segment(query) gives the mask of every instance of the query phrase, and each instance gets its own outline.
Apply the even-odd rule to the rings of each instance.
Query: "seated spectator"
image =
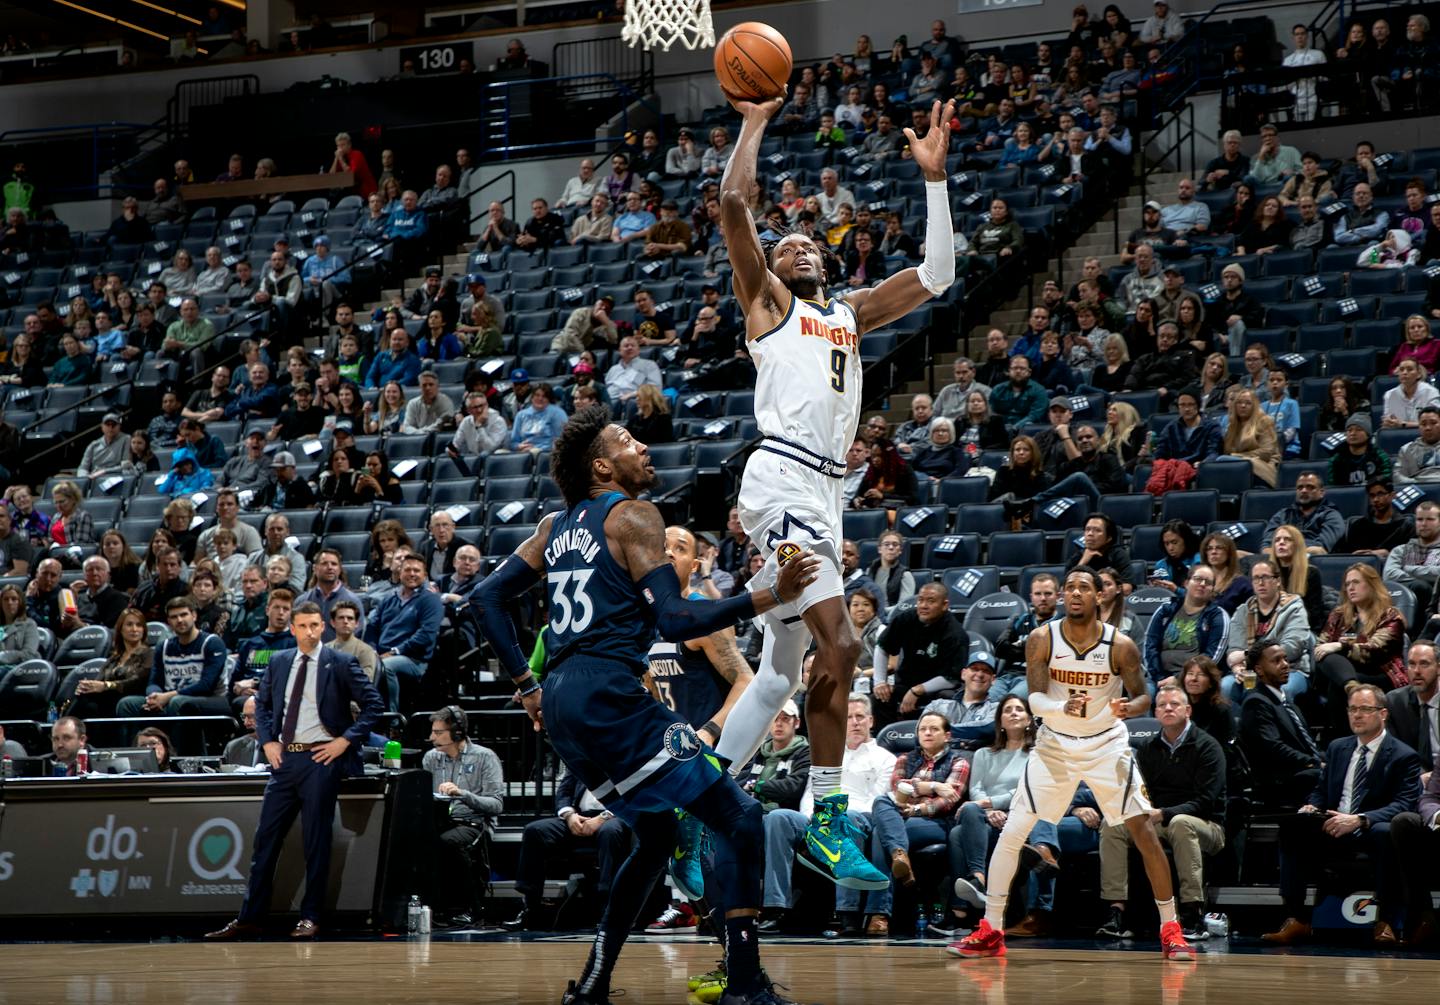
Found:
[[[655,384],[643,384],[637,391],[634,412],[626,427],[634,438],[643,443],[669,443],[675,440],[668,400]]]
[[[1272,195],[1262,198],[1251,222],[1237,234],[1235,249],[1237,255],[1256,254],[1262,255],[1288,248],[1292,226],[1285,216],[1279,199]]]
[[[195,604],[188,596],[178,596],[168,601],[165,607],[165,619],[173,633],[157,650],[143,700],[139,695],[126,696],[118,702],[116,712],[119,717],[135,717],[143,714],[188,715],[227,715],[230,711],[225,695],[224,667],[226,654],[224,645],[218,636],[199,632],[195,623]]]
[[[1124,470],[1133,471],[1146,440],[1148,431],[1134,407],[1126,402],[1116,402],[1107,407],[1106,414],[1106,424],[1099,442],[1099,450],[1114,454]]]
[[[264,758],[263,751],[257,739],[255,711],[256,701],[252,695],[242,703],[241,720],[247,731],[231,740],[227,743],[221,758],[221,764],[248,767],[258,767],[267,763]]]
[[[1194,351],[1187,346],[1179,344],[1179,328],[1174,322],[1163,322],[1157,328],[1156,351],[1144,355],[1135,360],[1126,381],[1127,390],[1158,390],[1162,404],[1177,400],[1180,392],[1193,384],[1199,372],[1199,362]]]
[[[1261,937],[1270,944],[1289,945],[1306,940],[1311,932],[1306,891],[1312,879],[1319,883],[1317,900],[1329,892],[1319,869],[1321,861],[1353,861],[1358,853],[1368,854],[1374,876],[1378,917],[1373,930],[1373,942],[1384,949],[1399,944],[1393,926],[1400,919],[1386,870],[1392,855],[1390,824],[1395,817],[1415,809],[1420,790],[1420,775],[1426,768],[1417,753],[1386,732],[1387,713],[1382,687],[1361,683],[1343,694],[1347,721],[1343,734],[1329,745],[1314,789],[1295,815],[1281,819],[1281,889],[1287,916],[1280,928]]]
[[[1440,405],[1429,405],[1419,411],[1419,437],[1401,447],[1395,471],[1395,483],[1402,484],[1440,482]],[[1386,394],[1394,393],[1397,388]]]
[[[1326,554],[1332,552],[1346,529],[1344,519],[1336,508],[1324,498],[1325,491],[1321,476],[1315,472],[1304,472],[1297,477],[1295,491],[1295,502],[1279,510],[1267,521],[1261,545],[1268,547],[1280,528],[1290,526],[1297,528],[1303,537],[1305,549],[1309,554]]]
[[[416,387],[422,366],[421,357],[413,351],[408,333],[402,326],[390,332],[388,349],[378,352],[366,378],[366,388],[380,388],[391,382],[404,386]]]
[[[554,205],[557,210],[569,207],[578,207],[590,203],[597,191],[600,181],[596,176],[594,160],[586,156],[579,164],[577,176],[568,179],[560,197],[556,201]]]
[[[968,470],[970,463],[963,448],[957,443],[954,422],[942,416],[935,416],[928,424],[928,434],[925,442],[914,448],[911,466],[916,473],[937,481],[953,475],[958,471]],[[983,406],[983,395],[976,393]]]
[[[1392,464],[1389,455],[1375,444],[1371,437],[1371,425],[1369,415],[1356,414],[1347,421],[1345,429],[1345,443],[1334,451],[1328,467],[1328,484],[1338,486],[1364,486],[1376,481],[1388,481],[1392,474]]]
[[[1277,129],[1273,124],[1267,123],[1260,127],[1260,147],[1251,161],[1249,174],[1244,180],[1251,184],[1266,185],[1285,182],[1301,168],[1301,155],[1295,147],[1281,144]]]
[[[1277,368],[1268,373],[1265,394],[1243,390],[1232,397],[1232,402],[1245,394],[1253,393],[1258,400],[1259,410],[1272,419],[1279,446],[1284,456],[1288,458],[1298,457],[1300,453],[1299,430],[1300,425],[1299,406],[1289,394],[1288,384],[1284,372]]]
[[[1160,539],[1162,555],[1147,575],[1147,585],[1154,586],[1174,592],[1178,592],[1189,571],[1203,562],[1199,553],[1199,536],[1186,522],[1178,520],[1170,520],[1163,525]]]
[[[1165,206],[1161,212],[1161,221],[1163,226],[1173,231],[1182,238],[1188,238],[1191,233],[1204,234],[1209,230],[1211,221],[1209,207],[1203,202],[1196,198],[1196,185],[1193,179],[1183,177],[1177,184],[1177,202]]]
[[[274,480],[273,469],[264,453],[265,434],[256,428],[246,434],[243,449],[225,463],[219,479],[220,484],[238,491],[258,492]]]
[[[1338,376],[1330,380],[1326,402],[1322,405],[1316,427],[1317,431],[1334,432],[1343,432],[1350,417],[1356,414],[1363,414],[1368,417],[1371,411],[1369,401],[1365,399],[1363,389],[1348,377]]]
[[[557,214],[550,211],[547,201],[542,198],[536,198],[531,202],[532,216],[514,239],[515,246],[527,250],[549,248],[566,242],[566,237],[563,219]]]
[[[1363,139],[1356,142],[1353,158],[1343,164],[1335,177],[1335,192],[1341,200],[1352,203],[1356,201],[1355,188],[1363,183],[1368,187],[1372,196],[1377,189],[1383,191],[1388,182],[1388,177],[1384,168],[1376,163],[1374,144],[1368,140]]]
[[[448,396],[440,392],[438,376],[432,371],[426,370],[419,375],[420,393],[408,401],[400,431],[404,434],[413,435],[436,431],[453,422],[456,408]]]
[[[1217,191],[1233,187],[1246,177],[1250,168],[1250,158],[1241,151],[1242,135],[1238,130],[1231,129],[1223,133],[1221,153],[1206,164],[1204,178],[1206,189]]]
[[[1375,241],[1365,246],[1356,259],[1356,267],[1364,269],[1399,269],[1420,264],[1419,250],[1414,245],[1414,239],[1409,232],[1399,228],[1388,230]]]
[[[908,853],[911,848],[947,841],[953,822],[952,813],[965,795],[970,764],[949,746],[950,725],[941,713],[925,712],[916,724],[917,748],[896,761],[888,794],[876,798],[871,808],[872,854],[876,868],[889,872],[895,882],[912,887],[916,881]],[[889,934],[888,918],[873,911],[865,933],[880,936]]]
[[[1061,338],[1055,331],[1046,331],[1039,340],[1040,354],[1040,361],[1035,367],[1035,379],[1051,394],[1067,394],[1080,385],[1080,381],[1061,354]]]
[[[1383,572],[1385,581],[1405,586],[1415,594],[1417,614],[1431,611],[1437,598],[1436,588],[1440,581],[1440,506],[1428,499],[1415,506],[1414,537],[1393,548],[1386,558]]]
[[[1414,314],[1406,318],[1404,325],[1404,341],[1396,350],[1392,358],[1389,372],[1393,375],[1398,373],[1398,369],[1401,363],[1408,359],[1414,360],[1428,373],[1434,372],[1440,363],[1440,340],[1433,337],[1429,321],[1422,314]]]
[[[124,460],[128,441],[120,429],[121,418],[118,413],[111,412],[105,415],[101,424],[101,437],[88,444],[76,472],[78,478],[99,477],[109,472],[118,472]]]
[[[562,430],[567,419],[564,410],[554,403],[554,391],[549,383],[542,383],[534,386],[531,390],[527,405],[516,413],[511,433],[510,449],[537,451],[548,450]]]
[[[1204,856],[1217,854],[1225,845],[1226,757],[1219,743],[1192,721],[1190,700],[1185,689],[1174,682],[1159,687],[1154,701],[1160,731],[1135,748],[1135,759],[1147,786],[1157,836],[1173,852],[1179,883],[1177,910],[1186,939],[1208,938],[1203,921],[1205,910]],[[1124,914],[1127,905],[1129,852],[1133,840],[1124,824],[1102,826],[1100,838],[1101,898],[1110,902],[1113,927],[1125,929]]]
[[[210,487],[213,483],[213,477],[209,470],[199,465],[196,455],[190,447],[186,446],[176,450],[172,456],[171,468],[165,477],[156,487],[156,491],[172,498],[192,495]]]
[[[590,198],[588,213],[577,215],[572,222],[569,233],[569,244],[580,245],[588,243],[601,243],[610,241],[615,225],[615,218],[609,213],[609,198],[601,191]]]
[[[248,367],[249,383],[240,389],[233,400],[225,408],[224,414],[227,419],[273,419],[279,415],[282,406],[278,386],[272,383],[269,364],[256,361]],[[178,433],[178,407],[175,420]],[[169,441],[173,442],[173,434]]]
[[[1014,438],[1010,445],[1006,464],[999,468],[990,484],[989,497],[991,501],[1004,501],[1023,514],[1025,507],[1019,500],[1032,498],[1050,484],[1051,478],[1045,468],[1043,455],[1036,441],[1028,435],[1019,435]]]
[[[132,608],[125,608],[115,623],[110,650],[97,677],[77,682],[74,699],[66,705],[65,713],[85,719],[114,717],[118,700],[135,695],[142,700],[154,660],[153,651],[146,641],[146,623],[142,613]],[[4,607],[5,591],[0,591],[0,610]]]
[[[1413,358],[1403,360],[1395,367],[1395,376],[1399,377],[1400,384],[1384,393],[1382,428],[1419,427],[1420,414],[1428,408],[1440,406],[1440,392],[1427,379],[1427,369]]]
[[[883,507],[888,509],[918,504],[918,488],[914,472],[901,456],[893,443],[882,438],[877,440],[870,448],[870,466],[861,484],[859,494],[851,500],[851,506],[858,509]]]
[[[932,398],[926,394],[918,394],[913,397],[911,403],[910,417],[896,429],[893,439],[897,450],[907,458],[912,456],[917,448],[928,442],[930,421],[934,415]]]
[[[488,400],[483,393],[468,393],[465,398],[465,415],[459,423],[450,445],[447,450],[453,458],[457,455],[468,462],[472,459],[486,456],[509,442],[509,431],[504,419],[498,411],[490,408]]]
[[[1237,235],[1252,222],[1256,208],[1255,197],[1255,185],[1246,180],[1232,189],[1230,201],[1213,215],[1210,229],[1212,234],[1221,235],[1228,234]]]
[[[1129,550],[1120,542],[1119,529],[1111,518],[1102,514],[1093,514],[1086,519],[1080,539],[1072,548],[1072,552],[1066,564],[1067,571],[1084,566],[1099,571],[1108,568],[1120,570],[1129,570],[1131,562]]]
[[[965,412],[955,420],[956,433],[955,438],[956,443],[966,449],[972,446],[980,450],[998,450],[1005,449],[1009,441],[1004,419],[1000,416],[991,414],[989,395],[982,390],[971,390],[966,398]]]
[[[394,711],[415,707],[407,692],[420,686],[434,650],[444,607],[438,596],[425,589],[425,562],[419,555],[409,554],[400,562],[400,589],[389,592],[381,600],[367,622],[365,640],[379,655],[386,683],[384,691],[389,710]]]
[[[1184,590],[1156,612],[1149,622],[1142,651],[1143,668],[1152,685],[1179,674],[1184,664],[1192,655],[1203,655],[1217,661],[1223,658],[1227,639],[1228,617],[1214,600],[1214,572],[1206,565],[1197,565],[1190,568],[1182,567],[1174,573],[1177,577],[1177,589]]]
[[[1321,155],[1308,151],[1302,154],[1300,172],[1292,176],[1282,188],[1278,196],[1279,201],[1284,207],[1298,206],[1301,200],[1307,196],[1316,203],[1325,202],[1335,199],[1335,195],[1329,174],[1323,168]]]
[[[1372,686],[1382,692],[1404,686],[1407,682],[1402,658],[1406,626],[1404,617],[1393,604],[1378,572],[1367,564],[1357,563],[1346,570],[1340,606],[1332,612],[1317,636],[1315,649],[1315,685],[1322,693],[1332,714],[1330,725],[1333,730],[1342,729],[1344,701],[1353,680]]]
[[[1024,250],[1024,232],[1011,216],[1008,205],[1002,198],[992,199],[988,220],[978,227],[972,239],[969,255],[990,255],[1004,258]]]
[[[941,389],[934,401],[933,411],[937,415],[957,421],[961,420],[968,409],[968,400],[971,393],[979,392],[988,400],[990,388],[977,380],[975,362],[968,357],[962,356],[956,358],[953,365],[954,381]]]
[[[1012,428],[1018,428],[1026,423],[1040,421],[1045,414],[1048,398],[1044,388],[1031,379],[1031,362],[1024,354],[1010,356],[1008,381],[995,387],[990,396],[990,406],[995,415]]]
[[[314,491],[306,480],[299,476],[295,455],[288,451],[281,451],[272,456],[271,465],[275,473],[275,480],[260,490],[253,503],[256,508],[287,509],[308,509],[317,505]],[[297,576],[303,584],[304,571],[302,567]]]
[[[256,695],[273,655],[282,650],[294,648],[294,637],[290,632],[291,615],[295,602],[293,593],[284,587],[268,591],[264,607],[266,620],[261,630],[241,640],[237,646],[235,663],[230,675],[229,690],[232,707],[242,707],[245,701]]]
[[[1329,230],[1325,218],[1320,217],[1316,200],[1303,194],[1298,201],[1300,220],[1294,226],[1290,234],[1289,247],[1293,250],[1312,249],[1330,244]]]
[[[119,530],[109,529],[101,535],[100,552],[109,564],[112,582],[116,589],[128,593],[134,590],[138,584],[139,560]],[[8,522],[8,512],[4,516]],[[8,524],[0,525],[1,529]]]
[[[141,212],[138,200],[131,196],[127,196],[122,201],[122,213],[111,224],[106,233],[105,242],[110,247],[117,245],[141,245],[153,239],[154,234],[151,224]]]
[[[176,758],[173,743],[168,734],[156,727],[145,727],[137,732],[133,741],[133,747],[153,750],[156,759],[158,773],[183,773],[184,770]]]
[[[312,385],[302,380],[291,384],[290,388],[291,400],[282,410],[267,434],[267,439],[273,442],[277,440],[295,441],[318,438],[325,427],[326,416],[322,408],[314,404],[314,391]]]
[[[1028,609],[1011,620],[994,641],[994,652],[1003,670],[991,685],[990,695],[1001,704],[1009,697],[1028,698],[1029,690],[1026,675],[1025,649],[1030,635],[1056,616],[1059,597],[1059,581],[1052,573],[1039,573],[1031,578]]]
[[[612,400],[625,402],[634,397],[641,385],[650,383],[660,388],[664,383],[658,367],[653,361],[639,357],[640,341],[635,335],[627,335],[619,342],[619,358],[607,371],[605,380],[606,388]],[[644,290],[636,295],[637,308],[641,302],[641,292],[649,299],[648,308],[653,309],[653,298]],[[657,327],[657,335],[664,333]]]
[[[941,583],[929,583],[920,587],[916,594],[915,606],[897,611],[874,648],[874,697],[877,713],[889,723],[900,717],[901,699],[909,698],[909,712],[922,705],[926,696],[959,687],[954,670],[969,651],[969,635],[949,613],[948,593]]]
[[[28,660],[41,658],[40,639],[36,624],[27,610],[25,597],[14,584],[0,588],[0,679],[12,667]]]
[[[1286,697],[1292,700],[1309,690],[1313,633],[1302,597],[1286,591],[1276,562],[1268,557],[1259,557],[1251,564],[1250,575],[1254,595],[1237,608],[1229,623],[1224,664],[1232,673],[1221,686],[1222,693],[1233,702],[1240,703],[1247,688],[1241,674],[1246,671],[1245,655],[1257,642],[1273,642],[1283,647],[1291,673],[1283,686]]]
[[[1400,547],[1414,535],[1414,524],[1412,520],[1401,515],[1394,505],[1394,483],[1389,479],[1373,479],[1366,485],[1368,505],[1365,515],[1349,520],[1346,534],[1337,550],[1341,553],[1373,556],[1385,560],[1393,549]]]
[[[676,145],[665,153],[664,173],[667,178],[694,178],[700,173],[702,165],[701,157],[695,143],[692,131],[683,126],[677,133]]]
[[[433,794],[452,801],[438,835],[438,866],[447,880],[442,891],[443,923],[446,927],[470,927],[489,883],[489,842],[503,807],[505,787],[500,761],[493,751],[468,739],[466,716],[453,705],[430,716],[432,749],[424,754],[422,765],[432,775]]]
[[[1135,269],[1122,280],[1116,295],[1121,304],[1138,313],[1138,306],[1142,301],[1158,297],[1164,287],[1163,276],[1157,267],[1154,249],[1147,243],[1136,244],[1134,252]],[[1135,351],[1132,345],[1132,356]]]
[[[634,338],[643,346],[664,346],[676,344],[678,338],[672,312],[668,305],[662,308],[657,306],[653,293],[641,287],[635,294]]]
[[[1142,225],[1131,232],[1127,240],[1126,248],[1121,255],[1121,264],[1130,264],[1134,262],[1136,249],[1142,244],[1148,245],[1154,250],[1171,246],[1182,247],[1188,244],[1177,232],[1163,223],[1161,218],[1162,206],[1158,201],[1150,200],[1145,203],[1142,209]]]
[[[654,214],[644,208],[643,199],[638,191],[630,191],[625,194],[624,212],[617,213],[609,238],[612,242],[623,244],[638,240],[647,241],[650,230],[657,222]]]
[[[880,609],[888,612],[915,595],[916,585],[915,578],[902,561],[906,546],[904,536],[892,530],[881,533],[878,543],[878,557],[870,566],[866,574],[869,582],[865,589],[874,588],[874,594],[884,606]],[[847,582],[847,596],[854,596],[854,591]],[[858,548],[855,553],[858,570]]]
[[[1382,239],[1389,229],[1389,212],[1375,208],[1372,186],[1364,181],[1355,184],[1346,210],[1334,218],[1332,244],[1343,246],[1365,246]]]
[[[199,419],[182,418],[179,430],[179,442],[191,449],[195,456],[197,465],[203,468],[214,468],[223,466],[228,460],[228,453],[219,437],[206,431],[205,423]]]
[[[494,253],[514,244],[521,228],[516,222],[505,215],[504,207],[499,201],[492,201],[488,207],[486,225],[477,236],[477,250]]]
[[[1274,807],[1296,806],[1303,803],[1321,775],[1321,753],[1310,733],[1304,715],[1283,690],[1291,672],[1284,648],[1278,642],[1262,640],[1246,651],[1243,663],[1246,673],[1257,678],[1256,686],[1247,692],[1241,710],[1239,737],[1240,745],[1250,763],[1265,765],[1267,770],[1256,774],[1253,780],[1257,800],[1263,805]]]

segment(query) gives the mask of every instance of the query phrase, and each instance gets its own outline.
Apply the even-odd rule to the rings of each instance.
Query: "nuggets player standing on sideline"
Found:
[[[1140,667],[1140,655],[1134,643],[1098,618],[1099,584],[1097,573],[1084,567],[1069,571],[1064,582],[1065,617],[1031,633],[1025,648],[1031,709],[1042,722],[986,874],[986,916],[972,933],[946,948],[954,955],[968,958],[1005,956],[1003,925],[1009,892],[1020,850],[1038,817],[1056,824],[1065,815],[1080,781],[1089,785],[1109,826],[1125,823],[1141,853],[1160,916],[1162,958],[1169,960],[1194,959],[1178,923],[1169,864],[1152,824],[1152,811],[1131,749],[1124,719],[1146,714],[1151,702]],[[976,885],[964,879],[956,881],[956,894],[973,897]],[[1124,699],[1121,686],[1135,697]]]
[[[817,559],[803,554],[787,564],[771,589],[716,602],[687,601],[665,550],[665,527],[657,507],[635,497],[657,482],[647,447],[609,419],[604,405],[581,409],[567,422],[552,451],[551,471],[568,508],[542,519],[535,532],[478,587],[484,633],[517,687],[517,698],[539,727],[546,728],[557,753],[607,809],[630,824],[637,838],[632,852],[619,869],[581,977],[567,988],[561,1005],[598,1005],[608,1000],[611,973],[640,910],[675,848],[677,806],[696,816],[716,836],[714,875],[719,899],[725,906],[727,990],[722,1005],[785,1005],[759,967],[758,928],[763,863],[763,826],[760,805],[744,794],[689,723],[654,699],[640,681],[656,631],[669,641],[699,638],[797,599],[814,576]],[[543,691],[530,672],[506,604],[530,589],[543,572],[547,583],[549,671]]]
[[[768,614],[760,669],[735,709],[717,751],[734,765],[744,765],[756,751],[774,717],[800,683],[802,661],[812,635],[818,646],[805,700],[815,805],[800,860],[843,886],[873,890],[889,882],[852,842],[844,825],[848,800],[840,790],[849,692],[860,648],[844,603],[839,549],[846,451],[855,438],[861,402],[860,340],[864,334],[901,317],[949,289],[955,278],[952,224],[944,167],[954,103],[932,103],[929,129],[922,139],[906,128],[910,150],[926,181],[927,219],[924,262],[869,287],[834,298],[827,296],[824,258],[815,241],[800,233],[763,247],[744,199],[756,176],[758,152],[767,120],[781,107],[784,95],[759,103],[731,100],[744,122],[721,184],[721,214],[729,248],[734,291],[746,318],[747,347],[758,368],[754,408],[763,440],[746,465],[738,502],[741,525],[768,560],[750,589],[766,590],[791,548],[776,550],[782,541],[795,541],[824,558],[818,578],[797,602]]]

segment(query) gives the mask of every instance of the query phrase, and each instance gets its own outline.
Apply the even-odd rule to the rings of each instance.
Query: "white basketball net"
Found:
[[[628,0],[625,4],[622,37],[632,47],[638,42],[646,49],[658,46],[667,52],[676,41],[692,51],[700,46],[715,46],[715,38],[708,0]]]

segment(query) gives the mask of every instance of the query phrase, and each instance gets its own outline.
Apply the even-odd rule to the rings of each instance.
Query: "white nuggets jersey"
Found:
[[[844,458],[858,428],[862,371],[859,349],[858,320],[853,307],[844,299],[832,298],[824,305],[792,296],[788,312],[776,327],[749,342],[748,349],[758,369],[754,405],[759,431],[765,436],[790,443],[838,463],[843,473]]]
[[[1049,697],[1062,704],[1078,693],[1090,696],[1084,715],[1079,717],[1063,714],[1046,716],[1045,725],[1055,731],[1077,737],[1095,736],[1109,730],[1119,722],[1110,707],[1111,700],[1123,697],[1123,680],[1114,670],[1112,656],[1115,634],[1115,626],[1102,622],[1100,640],[1086,652],[1078,652],[1066,639],[1063,632],[1064,620],[1048,622],[1051,643]]]

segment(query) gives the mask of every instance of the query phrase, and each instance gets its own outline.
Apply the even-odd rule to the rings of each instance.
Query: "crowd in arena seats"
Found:
[[[1359,730],[1350,705],[1386,703],[1398,737],[1428,759],[1437,752],[1433,647],[1439,623],[1432,558],[1440,551],[1440,394],[1430,379],[1439,360],[1440,284],[1424,270],[1440,257],[1435,165],[1419,151],[1298,152],[1268,126],[1248,154],[1238,134],[1198,176],[1148,204],[1116,270],[1091,260],[1070,288],[1045,282],[1020,332],[995,328],[934,395],[915,396],[902,424],[872,416],[845,456],[845,593],[864,651],[845,783],[893,891],[841,903],[851,929],[877,934],[925,846],[942,846],[949,870],[983,894],[985,861],[1032,734],[1022,656],[1027,636],[1055,616],[1067,568],[1096,571],[1104,619],[1140,648],[1164,743],[1209,766],[1203,789],[1151,782],[1178,862],[1187,936],[1199,935],[1205,860],[1245,822],[1225,791],[1273,808],[1355,809],[1317,801],[1331,745]],[[597,168],[594,158],[519,221],[498,202],[465,229],[476,244],[459,270],[435,264],[458,245],[446,207],[469,206],[468,152],[407,188],[390,149],[355,197],[297,205],[283,197],[217,214],[179,201],[185,161],[106,229],[55,249],[14,209],[0,247],[8,319],[0,461],[12,478],[0,520],[1,718],[8,712],[4,668],[60,656],[77,631],[105,627],[104,666],[60,697],[67,715],[240,713],[300,601],[320,603],[334,644],[354,653],[393,711],[433,708],[454,696],[448,670],[477,645],[465,609],[489,562],[511,550],[558,499],[546,477],[547,449],[568,415],[591,400],[608,404],[653,451],[668,488],[694,482],[710,439],[735,456],[755,433],[747,388],[753,385],[718,222],[718,180],[733,150],[723,114],[681,131],[672,147],[647,130]],[[1034,242],[1068,214],[1084,219],[1126,189],[1141,119],[1178,19],[1160,2],[1140,27],[1112,8],[1096,23],[1080,8],[1070,36],[981,58],[935,23],[922,46],[879,54],[862,35],[853,55],[802,68],[766,142],[751,211],[761,232],[805,231],[834,251],[832,283],[868,286],[919,258],[917,188],[901,125],[924,129],[927,100],[956,98],[951,190],[960,296],[988,276],[1020,277]],[[1114,936],[1127,931],[1124,836],[1105,827],[1083,791],[1055,832],[1038,834],[1028,929],[1045,931],[1054,907],[1053,859],[1100,848]],[[613,861],[622,837],[584,793],[568,790],[528,842],[521,890],[537,910],[544,855],[588,841]],[[71,393],[133,381],[129,394],[107,397],[73,476],[33,469],[20,432],[79,402]],[[744,589],[758,558],[733,512],[723,540],[708,542],[692,589],[714,597]],[[781,722],[753,772],[762,798],[804,738]],[[921,744],[882,771],[873,729],[914,719]],[[798,801],[774,803],[766,839],[781,856]],[[918,318],[861,346],[868,359],[927,322]],[[332,169],[370,173],[342,133]],[[790,888],[775,875],[765,906],[790,908]],[[1199,727],[1224,756],[1220,788]],[[745,627],[745,653],[758,660],[758,629]],[[973,763],[951,750],[979,742]]]

